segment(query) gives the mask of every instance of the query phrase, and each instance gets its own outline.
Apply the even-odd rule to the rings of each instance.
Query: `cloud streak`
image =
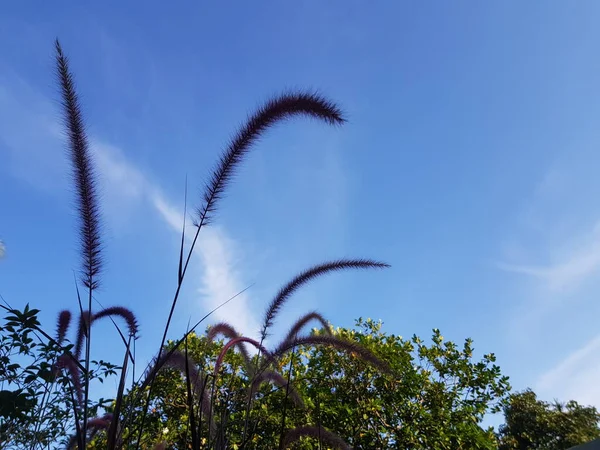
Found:
[[[590,170],[597,156],[584,148],[566,153],[549,169],[524,203],[517,219],[518,226],[505,249],[508,257],[496,264],[497,268],[507,273],[518,275],[526,283],[517,285],[512,297],[518,300],[510,305],[507,334],[520,347],[513,352],[531,373],[524,384],[532,387],[545,399],[576,400],[584,404],[600,406],[600,387],[597,382],[600,372],[600,335],[593,335],[597,328],[593,318],[598,312],[596,293],[600,280],[600,214],[596,201],[600,186],[595,173]],[[554,366],[542,373],[537,367],[553,361]]]
[[[52,192],[64,187],[65,176],[59,183],[55,182],[66,169],[62,155],[62,129],[55,119],[54,109],[49,101],[16,75],[6,78],[0,80],[0,129],[2,142],[7,153],[11,174],[46,192]],[[103,212],[111,222],[121,222],[138,207],[149,207],[168,227],[174,233],[181,233],[183,222],[182,209],[170,201],[159,186],[128,160],[120,149],[92,137],[91,142],[94,161],[98,169],[101,187]],[[236,269],[240,251],[239,245],[222,228],[211,226],[203,229],[197,243],[194,257],[201,263],[200,284],[196,289],[199,305],[208,311],[246,288],[241,272]],[[255,334],[258,329],[258,323],[249,306],[249,300],[247,294],[243,294],[216,312],[215,317],[219,320],[226,320],[244,333]],[[33,134],[25,130],[37,130]]]
[[[93,147],[100,173],[104,174],[106,194],[115,201],[123,201],[123,196],[135,201],[146,201],[154,211],[174,233],[181,233],[183,223],[182,210],[169,201],[159,187],[148,179],[140,170],[127,161],[119,149],[95,141]],[[195,255],[202,265],[201,284],[197,291],[200,295],[200,302],[205,309],[211,310],[247,287],[241,281],[243,277],[236,267],[236,261],[239,257],[239,249],[237,244],[221,227],[211,226],[202,229],[195,250]],[[245,334],[255,334],[258,328],[258,323],[251,310],[248,296],[244,293],[214,313],[218,320],[225,320]],[[190,236],[191,232],[185,233]]]
[[[576,289],[589,278],[597,274],[600,269],[600,230],[597,225],[592,232],[585,236],[583,244],[567,252],[561,257],[559,261],[552,264],[542,265],[524,265],[499,262],[496,267],[504,271],[531,277],[537,279],[542,285],[546,289],[552,292],[562,292]]]
[[[543,395],[565,399],[573,399],[585,404],[600,405],[600,386],[598,382],[600,375],[600,335],[597,335],[582,346],[578,348],[551,369],[539,377],[535,385],[536,390]]]
[[[600,192],[600,186],[594,173],[589,179],[590,155],[583,151],[583,155],[570,156],[566,160],[560,159],[553,167],[549,168],[533,190],[531,197],[525,203],[520,219],[524,226],[518,231],[519,238],[524,244],[518,246],[519,257],[511,259],[524,260],[523,255],[532,252],[536,260],[546,260],[541,264],[532,264],[504,261],[496,264],[497,268],[506,272],[522,275],[536,280],[545,293],[556,294],[575,291],[600,272],[600,222],[596,204],[597,192]]]

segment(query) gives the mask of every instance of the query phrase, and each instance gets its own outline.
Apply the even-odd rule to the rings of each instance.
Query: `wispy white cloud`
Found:
[[[22,79],[14,75],[0,74],[0,137],[8,150],[9,167],[0,167],[46,192],[59,193],[65,191],[68,168],[64,162],[61,127],[57,121],[58,117],[56,106]],[[132,229],[129,224],[151,211],[173,233],[181,233],[183,205],[173,201],[160,185],[150,169],[132,163],[121,149],[108,143],[92,132],[92,143],[100,180],[104,214],[108,219],[110,231],[116,228]],[[323,159],[315,166],[314,159],[303,157],[314,162],[288,176],[285,195],[319,198],[319,204],[310,203],[310,207],[316,209],[312,220],[296,229],[318,238],[325,228],[332,235],[326,240],[329,248],[342,247],[344,216],[349,201],[348,188],[350,183],[336,141],[331,141],[325,150],[313,153]],[[223,227],[213,226],[203,229],[197,244],[195,262],[202,267],[201,273],[190,273],[188,282],[200,281],[197,289],[198,305],[205,309],[211,309],[247,287],[249,276],[261,276],[263,272],[260,263],[241,271],[243,252],[249,247],[234,241]],[[243,332],[254,334],[258,330],[257,319],[250,308],[248,295],[242,294],[215,314],[216,319],[229,321]],[[310,247],[295,240],[291,231],[287,248],[297,257],[305,257]],[[297,268],[291,265],[281,264],[269,271],[269,275],[279,276],[278,269],[284,276]],[[267,197],[265,210],[275,211],[273,221],[285,216],[279,207],[270,209]],[[271,250],[261,247],[258,251],[260,258]],[[297,206],[286,206],[296,213]],[[293,200],[285,205],[296,205]],[[305,149],[298,148],[298,155]],[[56,186],[57,178],[62,181]],[[287,317],[287,309],[282,318]]]
[[[575,246],[566,245],[570,250],[563,250],[555,262],[544,265],[528,265],[505,263],[506,262],[497,263],[497,267],[505,271],[531,277],[539,281],[542,287],[551,292],[561,292],[574,290],[591,277],[597,275],[600,270],[600,228],[597,224],[592,231],[584,236],[577,236],[569,239],[581,242]]]
[[[8,169],[12,174],[45,191],[57,191],[56,179],[60,178],[65,182],[67,168],[64,162],[61,128],[57,122],[50,102],[18,77],[11,77],[9,81],[0,79],[0,135],[11,165]],[[104,214],[114,223],[127,222],[127,215],[135,213],[138,208],[150,208],[168,227],[171,232],[181,233],[183,221],[183,208],[168,199],[158,184],[127,159],[121,150],[98,139],[92,139],[93,154],[100,180]],[[240,249],[239,244],[229,237],[224,229],[212,226],[202,230],[195,251],[196,259],[201,263],[200,284],[196,289],[198,305],[207,310],[213,308],[242,290],[246,287],[243,275],[238,268]],[[214,314],[218,320],[226,320],[245,333],[255,333],[259,327],[249,305],[248,295],[242,294]],[[188,274],[189,282],[194,278],[193,274]],[[65,186],[61,181],[60,188]]]
[[[600,335],[595,336],[596,329],[593,318],[598,313],[597,290],[600,283],[600,211],[597,200],[600,190],[600,182],[591,168],[596,166],[597,152],[586,143],[581,143],[558,157],[528,194],[524,196],[514,225],[507,237],[509,244],[497,268],[512,275],[513,287],[508,284],[507,315],[505,322],[507,339],[514,344],[513,357],[523,368],[520,381],[521,387],[530,386],[546,399],[575,400],[600,407],[600,388],[597,383],[600,372]],[[554,366],[542,373],[539,367],[548,367],[549,362]]]
[[[511,234],[510,252],[497,267],[502,270],[531,278],[547,294],[559,294],[576,291],[589,280],[597,276],[600,271],[600,211],[597,206],[597,199],[600,192],[600,184],[595,173],[590,167],[595,167],[596,150],[586,142],[574,143],[575,147],[557,157],[534,185],[530,194],[524,196],[514,229]]]
[[[0,72],[0,151],[4,152],[3,159],[7,163],[1,165],[0,171],[9,171],[12,175],[37,187],[51,192],[64,185],[67,175],[66,165],[64,161],[60,140],[56,139],[58,126],[51,104],[29,86],[27,82],[9,71]]]
[[[550,398],[556,397],[562,400],[574,399],[584,404],[600,405],[600,385],[597,381],[600,377],[600,334],[575,350],[551,369],[539,377],[534,388],[543,396]]]
[[[183,208],[179,208],[169,201],[156,183],[152,182],[137,168],[127,161],[119,149],[95,141],[94,148],[99,170],[103,175],[105,185],[103,191],[112,199],[123,202],[123,197],[137,201],[146,201],[154,211],[168,226],[175,233],[181,233],[183,222]],[[197,289],[200,304],[207,310],[211,310],[244,289],[243,276],[238,268],[240,251],[239,246],[227,233],[223,228],[213,226],[202,229],[196,246],[195,253],[202,265],[201,286]],[[245,334],[255,334],[258,328],[256,319],[249,305],[249,297],[244,293],[214,313],[217,320],[226,320]]]

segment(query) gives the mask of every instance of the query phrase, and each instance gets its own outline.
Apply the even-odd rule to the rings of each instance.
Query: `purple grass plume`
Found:
[[[106,417],[99,417],[88,420],[88,428],[89,430],[94,429],[107,429],[110,425],[112,417],[110,415],[110,419]]]
[[[81,245],[81,282],[89,289],[97,289],[99,282],[99,275],[103,267],[100,225],[100,208],[97,196],[97,187],[91,154],[86,134],[81,110],[72,74],[69,68],[68,58],[64,55],[58,39],[55,43],[56,52],[57,75],[61,91],[63,111],[63,119],[66,129],[66,136],[68,140],[68,151],[72,169],[72,176],[75,183],[76,193],[76,203],[80,220],[79,229]]]
[[[241,333],[238,333],[233,326],[225,322],[221,322],[214,325],[210,326],[206,335],[207,341],[212,342],[218,335],[222,335],[229,339],[234,339],[242,336]],[[251,359],[247,349],[244,343],[240,342],[237,347],[245,361],[247,368],[250,368],[251,364]]]
[[[210,223],[218,202],[222,197],[226,188],[233,178],[238,167],[254,143],[262,136],[265,131],[280,121],[296,116],[303,115],[322,120],[332,125],[341,124],[345,122],[341,111],[336,105],[317,94],[300,92],[290,92],[270,99],[251,116],[246,123],[234,136],[223,153],[206,186],[201,206],[197,210],[196,226],[200,227]]]
[[[135,337],[139,331],[137,319],[132,311],[124,307],[115,306],[106,308],[94,314],[92,320],[92,324],[96,321],[105,317],[112,317],[117,316],[122,318],[126,323],[128,327],[130,336]]]
[[[250,344],[261,351],[266,357],[269,362],[273,362],[270,352],[263,346],[257,341],[251,338],[241,336],[233,339],[232,339],[226,343],[217,358],[214,368],[214,375],[216,376],[222,364],[224,358],[228,350],[235,346],[245,342]]]
[[[284,354],[298,346],[308,346],[325,345],[358,357],[362,360],[376,367],[380,370],[386,373],[390,373],[392,368],[384,361],[380,359],[360,344],[342,339],[332,336],[323,336],[315,335],[311,336],[297,338],[286,343],[282,343],[278,349],[272,353],[272,357],[276,359],[281,358]]]
[[[87,335],[88,323],[90,319],[90,315],[89,311],[85,310],[80,313],[80,314],[75,346],[74,351],[74,355],[78,362],[81,358],[81,354],[83,346],[84,339]]]
[[[280,289],[277,295],[271,302],[266,311],[261,334],[263,341],[267,336],[267,331],[272,325],[277,314],[286,301],[291,297],[291,295],[301,287],[314,279],[331,272],[353,269],[388,268],[388,264],[367,259],[340,259],[340,260],[323,263],[312,267],[299,274],[288,283]]]
[[[136,337],[139,329],[137,319],[132,311],[124,307],[115,306],[106,308],[92,315],[90,327],[96,321],[106,317],[121,317],[126,323],[130,334],[132,337]],[[89,320],[89,311],[83,311],[80,316],[79,325],[75,348],[75,356],[78,361],[80,359],[83,346],[83,342],[87,332],[87,320]]]
[[[306,314],[301,317],[293,324],[285,338],[283,340],[281,345],[291,341],[296,338],[300,331],[309,323],[314,320],[319,322],[321,324],[323,332],[329,335],[331,335],[330,325],[329,324],[322,315],[317,312],[313,311]]]
[[[57,324],[57,342],[60,346],[64,342],[68,328],[70,324],[71,318],[71,312],[68,310],[64,310],[59,313]]]

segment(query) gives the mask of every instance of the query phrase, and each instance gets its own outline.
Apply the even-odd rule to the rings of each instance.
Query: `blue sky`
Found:
[[[74,69],[99,170],[104,216],[106,270],[98,299],[105,305],[122,304],[136,311],[141,324],[140,359],[155,353],[176,283],[176,269],[185,177],[189,180],[189,207],[199,203],[200,189],[225,142],[250,111],[268,97],[289,88],[316,89],[341,104],[350,121],[340,129],[301,119],[275,128],[253,151],[222,204],[215,226],[206,229],[192,264],[170,336],[175,337],[212,307],[251,284],[251,289],[216,314],[254,335],[265,306],[277,288],[299,270],[326,259],[360,256],[385,260],[394,266],[385,272],[337,274],[313,284],[287,305],[278,323],[283,328],[298,313],[317,308],[337,326],[351,326],[358,316],[382,319],[388,333],[429,337],[431,328],[439,327],[446,338],[459,341],[472,337],[479,352],[494,352],[517,390],[530,386],[547,399],[574,399],[600,407],[600,330],[598,326],[600,276],[600,89],[600,4],[591,1],[530,3],[516,2],[377,2],[344,1],[246,2],[217,6],[193,2],[126,4],[110,1],[64,8],[44,3],[11,2],[0,7],[0,237],[8,249],[0,264],[0,292],[14,307],[28,303],[43,310],[42,319],[50,329],[60,308],[77,308],[72,275],[78,261],[73,199],[61,137],[57,92],[53,76],[53,38],[59,37]],[[97,333],[106,336],[93,350],[110,358],[111,326],[102,323]]]

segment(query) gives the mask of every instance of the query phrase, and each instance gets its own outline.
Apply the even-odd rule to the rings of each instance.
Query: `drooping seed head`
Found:
[[[229,324],[225,322],[221,322],[209,327],[206,337],[208,341],[213,341],[218,335],[222,335],[230,339],[234,339],[239,337],[242,335],[236,331],[234,327]],[[245,361],[247,368],[249,368],[251,364],[251,359],[247,349],[244,342],[240,342],[237,347]]]
[[[268,328],[272,325],[277,314],[286,301],[302,286],[315,279],[328,273],[351,269],[359,269],[388,268],[388,264],[367,259],[342,259],[340,260],[323,263],[312,267],[298,275],[280,289],[278,293],[268,306],[262,328],[261,333],[262,339],[266,338]]]
[[[228,350],[235,346],[245,342],[250,344],[261,351],[267,359],[267,360],[271,362],[272,358],[269,351],[257,341],[253,339],[246,337],[237,337],[239,338],[232,339],[226,343],[217,358],[214,369],[214,375],[216,376],[218,373],[224,358]]]
[[[202,205],[197,210],[196,226],[200,227],[210,222],[218,202],[222,197],[226,188],[233,178],[238,167],[252,146],[267,130],[280,121],[296,116],[306,116],[322,120],[330,124],[343,124],[345,120],[339,108],[330,101],[315,93],[291,92],[270,99],[253,114],[242,128],[236,133],[223,153],[205,188]]]
[[[310,321],[314,320],[318,321],[321,325],[323,330],[326,334],[331,335],[331,332],[329,324],[322,315],[314,311],[306,314],[302,316],[293,324],[288,333],[280,345],[284,345],[289,342],[296,338],[299,333]]]
[[[383,372],[390,373],[391,369],[387,363],[379,358],[360,344],[333,336],[327,336],[313,335],[315,336],[300,337],[286,343],[282,343],[278,349],[272,355],[273,358],[279,358],[292,349],[299,346],[313,346],[322,345],[332,347],[353,355],[366,362],[376,367]]]
[[[68,310],[64,310],[59,313],[57,324],[57,342],[60,346],[63,343],[70,324],[71,316],[71,312]]]
[[[120,317],[126,321],[129,331],[130,336],[135,337],[138,332],[138,325],[137,320],[135,316],[132,311],[124,307],[115,306],[106,308],[93,315],[92,322],[93,323],[96,321],[105,317],[110,317],[115,316]]]

